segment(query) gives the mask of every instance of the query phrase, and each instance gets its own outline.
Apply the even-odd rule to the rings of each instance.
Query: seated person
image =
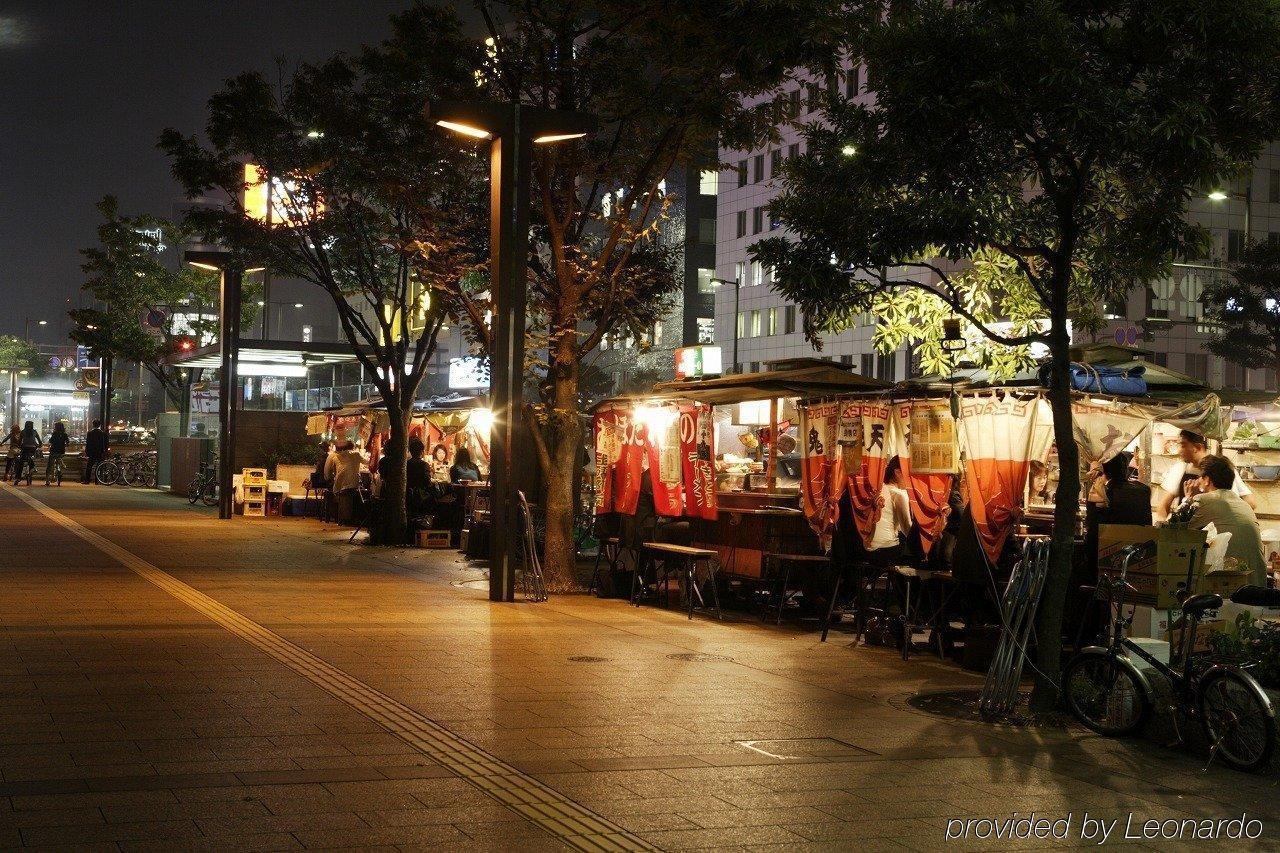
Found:
[[[444,444],[437,444],[432,451],[430,466],[430,474],[433,481],[441,483],[450,483],[449,450]]]
[[[450,482],[454,483],[467,482],[477,482],[482,479],[478,468],[473,462],[469,450],[465,447],[459,447],[455,456],[454,463],[449,470]]]
[[[1237,558],[1242,569],[1247,569],[1251,574],[1241,582],[1267,587],[1267,569],[1257,516],[1254,510],[1232,487],[1237,475],[1231,462],[1223,457],[1206,455],[1199,462],[1202,473],[1201,487],[1204,491],[1194,498],[1196,507],[1187,526],[1192,529],[1202,529],[1212,522],[1219,533],[1232,533],[1225,556]]]
[[[334,454],[334,443],[324,439],[320,444],[313,473],[311,477],[311,485],[312,489],[331,488],[332,482],[326,474],[327,462]]]
[[[875,527],[869,550],[869,560],[875,566],[883,568],[901,563],[903,558],[902,538],[912,530],[912,520],[909,495],[904,486],[900,460],[895,455],[886,465],[884,481],[879,499],[880,515]]]
[[[420,439],[415,437],[410,439],[408,446],[409,456],[406,465],[406,489],[426,489],[429,485],[432,478],[427,463],[424,459],[425,445]]]
[[[1098,523],[1113,524],[1128,524],[1150,526],[1152,522],[1151,499],[1151,487],[1131,478],[1131,466],[1132,454],[1121,451],[1102,465],[1102,473],[1095,494],[1103,500],[1096,501]]]

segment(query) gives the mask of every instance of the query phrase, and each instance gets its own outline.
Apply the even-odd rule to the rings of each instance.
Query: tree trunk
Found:
[[[408,539],[406,497],[406,464],[408,456],[407,446],[412,413],[411,406],[402,410],[388,406],[390,436],[384,447],[387,462],[386,473],[381,486],[377,541],[383,544],[394,545],[404,545]]]
[[[1058,702],[1061,667],[1063,615],[1073,564],[1073,553],[1078,516],[1080,483],[1079,456],[1073,429],[1070,370],[1070,341],[1066,326],[1066,307],[1062,304],[1051,311],[1050,351],[1052,368],[1048,395],[1053,415],[1054,434],[1059,462],[1059,478],[1055,495],[1055,508],[1048,574],[1045,580],[1039,609],[1037,639],[1037,678],[1031,702],[1032,710],[1051,711]]]
[[[574,480],[577,458],[581,451],[581,427],[577,410],[577,372],[575,364],[573,370],[556,373],[553,382],[553,407],[548,414],[548,432],[549,436],[547,462],[543,471],[545,482],[545,517],[546,527],[543,569],[547,584],[553,590],[571,590],[581,586],[577,576],[576,545],[574,539]]]

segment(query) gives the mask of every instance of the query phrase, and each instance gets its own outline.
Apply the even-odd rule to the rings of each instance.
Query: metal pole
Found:
[[[218,477],[220,519],[231,519],[233,515],[232,468],[234,457],[235,428],[237,395],[235,391],[238,379],[238,349],[240,334],[242,271],[237,265],[229,265],[223,269],[221,278],[219,343],[221,352],[221,366],[219,388],[219,454]]]
[[[19,415],[17,407],[18,381],[19,372],[17,368],[10,368],[10,391],[9,408],[10,424],[17,424]]]
[[[491,396],[494,418],[490,439],[491,554],[489,596],[491,601],[514,601],[514,554],[519,545],[515,475],[513,460],[522,412],[526,286],[528,255],[528,213],[531,152],[522,132],[519,104],[512,104],[509,123],[502,133],[496,134],[491,146],[491,267],[496,273],[491,360]]]
[[[1252,172],[1251,172],[1246,184],[1244,195],[1245,208],[1244,211],[1244,238],[1243,242],[1246,247],[1251,240],[1251,218],[1252,196]]]
[[[740,279],[734,279],[734,285],[735,289],[734,304],[733,329],[734,330],[733,341],[733,371],[736,375],[739,371],[738,349],[739,339],[739,324],[743,322],[740,316],[739,310],[740,306]]]

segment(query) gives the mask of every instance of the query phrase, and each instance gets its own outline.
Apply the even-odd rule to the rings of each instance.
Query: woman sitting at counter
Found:
[[[1096,515],[1097,523],[1112,524],[1152,525],[1151,488],[1146,484],[1132,478],[1130,466],[1132,454],[1122,451],[1101,465],[1102,474],[1095,485],[1090,499],[1097,504]]]

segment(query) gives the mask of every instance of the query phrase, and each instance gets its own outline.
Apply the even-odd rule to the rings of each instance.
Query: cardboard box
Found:
[[[446,549],[450,547],[451,541],[451,532],[448,530],[419,530],[417,533],[417,541],[418,547],[438,549]]]
[[[1242,572],[1215,571],[1202,574],[1196,584],[1196,593],[1217,593],[1227,600],[1241,587],[1250,583],[1252,575],[1249,571]]]
[[[1135,525],[1118,525],[1104,524],[1099,526],[1099,572],[1119,576],[1121,553],[1128,545],[1155,541],[1155,552],[1129,563],[1127,581],[1135,588],[1125,596],[1129,603],[1140,604],[1159,609],[1177,608],[1180,604],[1179,594],[1186,590],[1188,577],[1195,579],[1202,570],[1205,548],[1204,531]]]
[[[1227,624],[1224,618],[1202,620],[1198,625],[1194,645],[1192,649],[1193,654],[1207,652],[1209,648],[1209,638],[1212,633],[1224,633],[1227,629]],[[1176,654],[1180,647],[1182,639],[1182,626],[1179,620],[1164,637]]]
[[[1132,638],[1151,638],[1162,641],[1167,634],[1170,624],[1181,616],[1180,610],[1175,609],[1155,608],[1143,605],[1133,607],[1132,624],[1128,635]]]

